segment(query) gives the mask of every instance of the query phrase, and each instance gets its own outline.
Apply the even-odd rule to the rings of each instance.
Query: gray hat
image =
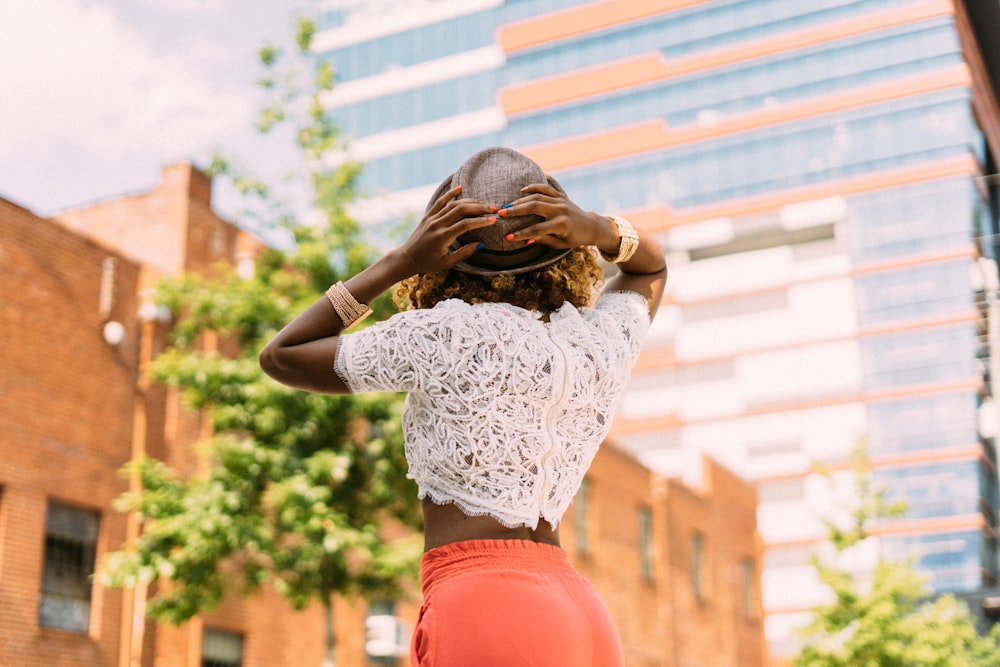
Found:
[[[561,186],[530,158],[512,149],[492,146],[477,152],[440,184],[427,205],[428,210],[438,198],[453,187],[462,185],[461,197],[474,199],[500,208],[524,196],[520,189],[530,184],[546,182],[561,193],[566,194]],[[513,274],[526,272],[548,265],[567,255],[571,249],[555,249],[539,244],[526,245],[523,241],[508,242],[505,235],[541,221],[541,216],[499,217],[494,225],[470,231],[458,238],[453,250],[466,244],[479,242],[486,246],[453,268],[461,272],[480,275]]]

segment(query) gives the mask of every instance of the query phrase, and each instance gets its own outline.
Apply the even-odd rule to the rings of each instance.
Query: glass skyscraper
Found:
[[[339,84],[325,100],[349,141],[348,155],[367,164],[361,181],[369,197],[356,206],[359,219],[384,229],[419,215],[436,184],[481,146],[508,145],[533,156],[586,209],[624,215],[659,233],[671,267],[667,297],[617,417],[612,440],[660,473],[696,477],[702,451],[758,484],[767,635],[776,656],[794,650],[793,631],[824,593],[807,559],[827,533],[823,522],[850,507],[850,453],[864,443],[876,484],[907,504],[906,516],[873,527],[882,555],[914,555],[936,591],[968,592],[996,584],[997,475],[994,441],[1000,422],[992,381],[1000,362],[995,352],[1000,332],[995,244],[998,206],[995,156],[1000,150],[1000,112],[996,92],[1000,62],[987,36],[1000,13],[999,3],[952,0],[337,0],[325,2],[315,45],[318,56],[333,61]]]

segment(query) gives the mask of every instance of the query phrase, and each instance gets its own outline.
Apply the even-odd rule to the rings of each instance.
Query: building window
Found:
[[[202,667],[241,667],[243,654],[243,638],[240,634],[218,629],[204,628],[202,644]]]
[[[638,510],[639,528],[640,567],[643,578],[647,583],[651,583],[653,579],[652,544],[652,514],[649,507],[643,506]]]
[[[94,573],[100,518],[99,513],[54,502],[49,502],[47,514],[45,545],[39,612],[39,624],[43,627],[86,633],[89,629],[91,602],[91,579]]]
[[[573,509],[576,547],[577,551],[580,555],[586,555],[588,552],[588,523],[590,491],[590,480],[585,477],[582,481],[573,503]]]
[[[396,617],[396,603],[389,599],[375,599],[369,604],[365,630],[365,647],[368,664],[393,667],[399,664],[398,658],[408,655],[412,631],[408,624],[400,618]]]
[[[756,616],[755,609],[756,570],[753,558],[748,557],[743,560],[742,569],[742,605],[744,618],[751,619]]]
[[[5,561],[4,556],[4,535],[5,531],[1,528],[5,525],[4,509],[3,502],[4,486],[0,485],[0,580],[3,580],[3,566]]]
[[[704,600],[703,572],[704,560],[704,539],[701,533],[695,533],[692,535],[691,546],[692,550],[691,557],[691,581],[694,598],[698,601]]]

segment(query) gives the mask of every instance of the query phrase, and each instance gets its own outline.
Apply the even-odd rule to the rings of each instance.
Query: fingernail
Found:
[[[501,208],[506,209],[507,209],[513,206],[513,204],[511,203],[507,203],[509,204],[506,204]]]
[[[490,212],[497,212],[497,207],[493,205],[490,205],[489,208]]]
[[[505,239],[508,241],[513,241],[514,239],[514,234],[512,233],[510,233],[506,235]]]
[[[455,188],[457,191],[461,191],[463,186],[459,185]]]
[[[486,247],[484,243],[478,243],[475,249],[477,251],[479,251]]]
[[[534,239],[530,239],[526,241],[526,245],[531,245],[535,243],[535,241]]]
[[[507,210],[505,209],[501,209],[498,213],[499,216],[506,216],[507,214]]]
[[[489,222],[494,223],[497,221],[497,218],[492,216],[488,218],[488,220]]]

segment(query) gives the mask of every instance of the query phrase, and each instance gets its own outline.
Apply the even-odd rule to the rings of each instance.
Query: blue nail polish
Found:
[[[501,208],[506,209],[511,208],[513,204],[509,203],[507,204],[506,204]]]
[[[484,243],[478,243],[475,249],[477,251],[481,250],[486,247]]]

